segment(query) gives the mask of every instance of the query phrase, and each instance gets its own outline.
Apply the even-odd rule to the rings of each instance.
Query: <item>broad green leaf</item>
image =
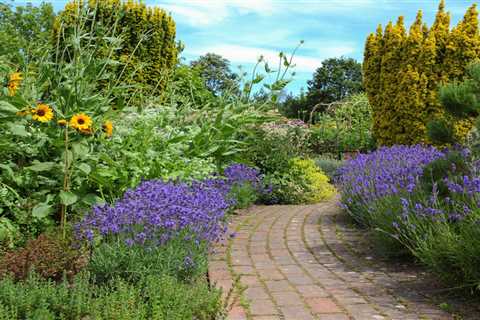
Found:
[[[52,206],[43,203],[36,205],[32,210],[32,216],[38,218],[44,218],[48,216],[52,211]]]
[[[37,172],[49,171],[53,169],[55,167],[56,163],[52,162],[39,162],[30,166],[25,168],[25,169]]]
[[[3,115],[10,116],[14,114],[20,110],[11,104],[5,101],[0,101],[0,115]]]
[[[8,124],[9,130],[13,135],[25,137],[29,136],[29,134],[26,130],[25,126],[23,125],[12,123],[10,123]]]
[[[100,204],[105,202],[103,199],[94,194],[88,194],[84,196],[81,201],[91,206],[95,205],[96,204]]]
[[[81,163],[78,167],[78,169],[87,175],[89,175],[91,171],[91,167],[87,164],[85,163]]]
[[[78,200],[78,196],[71,192],[65,191],[61,191],[59,194],[60,199],[62,204],[66,205],[67,206],[71,205],[77,202]]]

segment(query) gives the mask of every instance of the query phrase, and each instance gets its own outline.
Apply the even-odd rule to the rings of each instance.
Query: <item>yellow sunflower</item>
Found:
[[[25,110],[23,110],[16,112],[17,117],[18,116],[25,116],[31,113],[31,110],[27,109]]]
[[[21,73],[17,72],[10,74],[8,86],[9,94],[10,96],[14,96],[16,92],[20,85],[22,78],[23,80]]]
[[[89,128],[85,129],[79,129],[80,132],[85,135],[91,135],[93,134],[93,130],[92,128]]]
[[[70,119],[70,126],[78,130],[89,130],[92,124],[92,120],[91,117],[90,117],[84,113],[80,113],[75,115]]]
[[[113,123],[111,121],[107,120],[102,126],[102,130],[106,135],[107,137],[111,137],[113,133]]]
[[[53,110],[47,105],[42,103],[38,103],[36,108],[31,111],[32,115],[32,119],[44,123],[49,121],[54,118]]]
[[[62,120],[57,121],[57,124],[61,126],[66,126],[68,123],[68,121],[64,119],[60,119]]]

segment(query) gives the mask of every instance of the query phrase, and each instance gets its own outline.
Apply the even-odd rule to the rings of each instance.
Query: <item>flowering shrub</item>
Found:
[[[257,170],[241,164],[235,164],[226,168],[224,172],[225,178],[217,177],[200,181],[194,181],[188,184],[179,182],[155,180],[142,182],[136,189],[127,191],[122,198],[112,206],[106,205],[97,205],[76,227],[78,236],[92,242],[96,234],[104,237],[119,236],[129,245],[138,244],[148,246],[158,246],[164,244],[174,237],[187,232],[197,240],[210,242],[218,240],[225,230],[223,223],[226,212],[230,207],[235,205],[236,199],[229,197],[232,187],[247,184],[258,190],[262,186]]]
[[[376,237],[380,240],[379,244],[392,256],[407,251],[446,280],[467,286],[478,287],[480,283],[480,273],[477,268],[480,263],[480,230],[478,226],[480,222],[480,164],[469,150],[454,150],[441,152],[432,147],[418,146],[396,146],[389,148],[383,148],[373,153],[359,156],[355,159],[348,161],[341,170],[341,175],[338,181],[342,196],[342,204],[357,221],[373,230]]]
[[[433,161],[443,156],[443,153],[434,148],[420,145],[414,146],[396,146],[389,148],[383,147],[376,151],[368,154],[362,154],[353,159],[346,161],[344,166],[339,171],[340,175],[337,181],[341,191],[343,204],[354,218],[361,223],[369,225],[368,215],[376,201],[390,195],[397,195],[404,192],[411,193],[416,189],[423,172],[423,167]]]
[[[220,189],[214,188],[209,184],[199,182],[188,185],[183,183],[165,182],[157,180],[142,182],[136,189],[127,191],[124,196],[112,206],[107,205],[95,206],[91,214],[84,218],[78,227],[79,233],[92,242],[95,233],[105,236],[111,236],[120,235],[128,245],[138,244],[161,245],[180,232],[187,229],[197,236],[199,240],[215,241],[223,231],[222,220],[229,205]]]

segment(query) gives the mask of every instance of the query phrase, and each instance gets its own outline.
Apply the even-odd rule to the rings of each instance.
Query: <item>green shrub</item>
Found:
[[[363,151],[368,151],[375,147],[375,143],[372,134],[372,127],[373,123],[371,107],[365,94],[358,94],[350,97],[343,101],[337,103],[333,103],[325,112],[317,115],[316,124],[311,127],[311,145],[312,151],[318,154],[331,153],[335,154],[348,152]]]
[[[281,119],[275,122],[265,123],[256,130],[250,138],[250,148],[246,150],[244,157],[254,164],[259,168],[262,173],[268,174],[286,171],[289,166],[290,158],[307,155],[309,151],[309,141],[310,133],[306,124],[299,120],[293,120]]]
[[[332,158],[332,157],[321,156],[315,158],[315,162],[318,167],[327,175],[330,180],[330,181],[334,181],[335,176],[336,177],[338,169],[342,166],[343,162],[343,161]]]
[[[335,190],[333,186],[329,184],[329,178],[316,166],[314,161],[310,159],[293,158],[289,161],[289,165],[287,169],[283,171],[279,171],[266,175],[265,180],[266,184],[272,186],[272,192],[264,196],[264,201],[268,203],[295,204],[314,203],[331,198],[334,194]]]
[[[446,197],[449,195],[448,187],[444,180],[446,178],[467,176],[471,174],[471,169],[469,166],[467,156],[460,151],[450,151],[443,157],[433,161],[424,167],[423,174],[420,179],[422,186],[427,193],[432,191],[435,187],[441,197]]]
[[[256,202],[259,197],[258,191],[252,185],[248,183],[242,184],[235,184],[232,188],[230,192],[229,196],[235,199],[236,204],[234,209],[241,209],[248,208]]]
[[[105,283],[117,278],[134,283],[150,275],[166,275],[174,277],[182,281],[187,281],[203,277],[207,271],[207,249],[205,244],[198,244],[193,240],[186,240],[186,235],[170,240],[167,244],[153,248],[149,248],[139,245],[134,245],[130,246],[126,244],[121,240],[104,242],[94,249],[88,265],[88,269],[97,283]]]
[[[189,320],[193,319],[208,320],[216,318],[221,312],[220,292],[210,289],[205,280],[187,284],[180,282],[174,278],[166,276],[149,276],[142,279],[138,284],[133,284],[117,279],[103,286],[91,285],[88,274],[80,274],[70,283],[65,281],[59,284],[42,280],[33,275],[24,282],[16,283],[9,279],[1,280],[0,285],[0,319],[100,319],[109,320],[152,319],[167,320],[172,319]]]

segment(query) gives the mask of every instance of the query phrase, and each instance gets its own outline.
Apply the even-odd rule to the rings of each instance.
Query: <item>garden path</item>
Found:
[[[234,286],[237,293],[231,295],[232,306],[227,319],[232,320],[248,319],[259,320],[275,319],[296,320],[313,319],[322,320],[365,319],[453,319],[429,299],[428,284],[424,284],[419,273],[395,265],[393,269],[369,256],[368,247],[363,241],[363,233],[347,224],[345,216],[333,201],[314,205],[294,206],[260,206],[242,211],[233,219],[229,227],[230,233],[235,232],[235,236],[227,239],[217,247],[211,258],[209,274],[210,280],[227,293]]]

